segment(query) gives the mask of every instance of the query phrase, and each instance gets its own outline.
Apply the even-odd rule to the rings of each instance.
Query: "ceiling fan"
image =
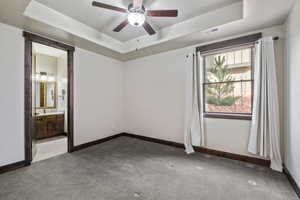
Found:
[[[92,5],[98,7],[113,10],[118,12],[127,13],[128,13],[127,19],[125,20],[120,24],[112,31],[116,32],[120,32],[125,26],[129,24],[135,27],[139,27],[143,26],[149,35],[153,35],[156,33],[154,29],[152,27],[146,20],[146,16],[153,17],[177,17],[178,15],[178,10],[146,10],[143,4],[143,0],[133,0],[133,3],[129,4],[128,9],[118,7],[102,3],[95,1],[92,2]]]

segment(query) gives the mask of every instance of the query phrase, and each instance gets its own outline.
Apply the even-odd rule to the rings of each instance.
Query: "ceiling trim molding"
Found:
[[[58,42],[51,39],[46,38],[39,35],[35,34],[25,31],[23,31],[23,37],[30,41],[36,42],[40,44],[41,44],[55,48],[62,50],[75,51],[75,47],[68,45],[64,43]]]
[[[58,28],[72,34],[88,40],[105,47],[110,49],[115,50],[121,53],[122,52],[123,44],[119,41],[92,28],[76,20],[44,5],[36,1],[32,0],[26,8],[23,14],[25,16],[36,20],[44,23]]]
[[[166,28],[161,29],[156,35],[152,36],[145,35],[129,41],[122,42],[111,37],[93,28],[42,4],[34,0],[32,0],[26,8],[23,15],[30,18],[44,23],[60,29],[74,35],[92,42],[98,45],[105,47],[122,54],[130,53],[136,50],[173,40],[197,32],[205,31],[209,29],[243,19],[243,2],[234,3],[230,5],[198,16]]]

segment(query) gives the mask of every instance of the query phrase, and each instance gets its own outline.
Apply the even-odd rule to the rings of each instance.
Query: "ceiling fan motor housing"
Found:
[[[133,4],[131,4],[133,3],[129,4],[128,9],[129,12],[139,12],[144,14],[146,10],[145,9],[144,5],[140,6],[142,7],[135,8]]]

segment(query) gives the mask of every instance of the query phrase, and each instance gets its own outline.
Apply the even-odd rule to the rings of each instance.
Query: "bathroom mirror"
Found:
[[[50,81],[43,81],[37,80],[36,83],[35,103],[37,109],[55,109],[56,107],[56,97],[57,95],[56,82]],[[44,76],[46,76],[45,74]]]

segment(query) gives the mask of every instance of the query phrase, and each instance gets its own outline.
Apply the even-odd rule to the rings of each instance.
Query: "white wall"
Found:
[[[193,51],[195,47],[189,47],[123,63],[76,47],[74,64],[75,100],[74,126],[75,146],[125,131],[132,133],[183,143],[184,100],[185,88],[185,55]],[[0,55],[5,55],[0,58],[0,87],[1,91],[0,106],[0,121],[1,125],[0,140],[0,166],[19,161],[24,159],[24,82],[24,39],[22,35],[22,31],[0,23]],[[207,144],[209,148],[222,150],[235,153],[247,154],[246,149],[250,122],[246,121],[215,119],[206,119],[208,134]],[[267,35],[281,35],[281,27],[276,27],[262,31]],[[278,60],[282,60],[281,50],[282,42],[278,42],[277,49]],[[294,158],[289,166],[295,162]],[[278,69],[283,69],[281,64]]]
[[[0,56],[1,54],[0,63],[0,138],[0,166],[24,160],[24,40],[22,36],[22,31],[0,23]]]
[[[77,145],[106,137],[118,133],[122,132],[123,123],[122,125],[123,114],[122,105],[123,95],[122,91],[123,83],[123,72],[122,63],[113,59],[102,56],[77,48],[76,48],[74,60],[75,92],[74,134],[75,145]],[[24,160],[24,39],[22,35],[22,30],[11,27],[0,23],[0,86],[1,95],[0,98],[0,166],[2,166]]]
[[[75,85],[75,100],[74,105],[75,111],[74,115],[75,121],[74,120],[75,132],[75,145],[78,145],[96,140],[122,132],[123,106],[122,107],[123,95],[123,67],[121,62],[96,54],[87,51],[82,49],[76,48],[75,53],[75,77],[74,81]]]
[[[183,143],[184,102],[185,98],[185,56],[194,51],[195,46],[186,48],[134,60],[125,63],[125,84],[124,95],[125,131],[127,132],[176,142]],[[250,121],[218,119],[206,119],[207,139],[206,143],[208,148],[246,155],[249,155],[247,151],[247,144],[249,135]],[[283,40],[276,42],[276,51],[279,71],[283,69]],[[264,36],[270,35],[283,37],[283,29],[281,26],[263,30]],[[279,72],[279,81],[282,81],[281,74]]]
[[[285,97],[286,95],[285,102],[285,126],[285,131],[286,135],[285,139],[285,164],[288,169],[300,187],[300,184],[300,122],[300,108],[299,104],[300,100],[300,40],[300,2],[296,0],[295,6],[292,11],[286,23],[287,32],[286,39],[287,37],[286,48],[286,59],[287,63],[285,77]]]

